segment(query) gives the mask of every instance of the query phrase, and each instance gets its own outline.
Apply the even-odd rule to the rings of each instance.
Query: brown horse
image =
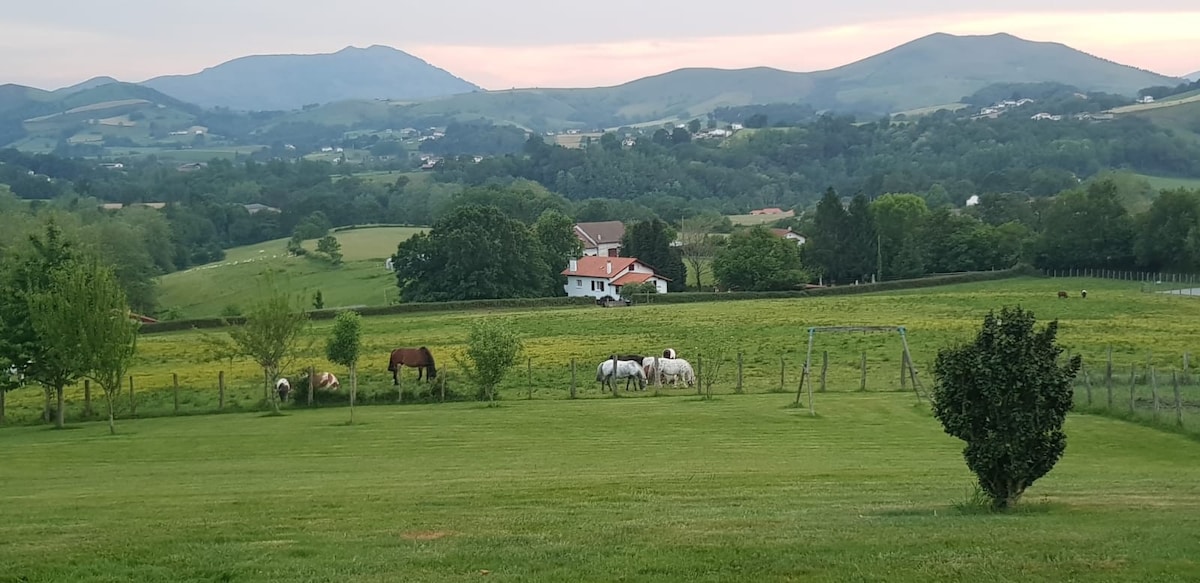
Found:
[[[427,370],[426,381],[433,381],[438,374],[432,353],[425,347],[419,348],[399,348],[392,351],[390,355],[388,370],[393,372],[394,385],[399,385],[398,375],[402,366],[418,368],[418,380],[422,379],[422,373]]]

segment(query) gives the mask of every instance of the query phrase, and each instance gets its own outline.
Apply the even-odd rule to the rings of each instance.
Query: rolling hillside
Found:
[[[148,80],[142,84],[183,100],[207,107],[221,106],[241,110],[284,110],[299,109],[304,105],[355,99],[422,99],[480,90],[480,88],[416,57],[390,47],[373,46],[365,49],[350,47],[331,54],[299,55],[261,55],[239,58],[191,75],[164,76]]]
[[[1186,79],[1193,81],[1200,81],[1200,71],[1185,76]]]
[[[290,287],[309,296],[321,290],[327,308],[363,305],[386,305],[387,301],[396,297],[396,284],[393,274],[384,269],[384,260],[396,251],[397,244],[424,229],[399,227],[376,227],[333,232],[341,245],[345,263],[335,268],[326,262],[304,257],[289,257],[286,252],[286,238],[229,250],[224,261],[166,275],[160,279],[160,304],[166,309],[186,318],[218,316],[230,306],[241,307],[257,292],[255,278],[267,268],[280,270],[288,280]],[[307,241],[304,247],[315,250],[315,241]]]
[[[459,95],[413,104],[397,104],[393,112],[407,116],[459,115],[480,116],[533,129],[614,127],[627,124],[702,115],[718,107],[781,102],[805,102],[818,108],[872,114],[896,112],[950,103],[994,83],[1057,81],[1089,91],[1101,91],[1134,96],[1139,89],[1155,85],[1176,85],[1180,80],[1100,59],[1058,43],[1031,42],[1010,35],[960,36],[934,33],[875,56],[834,69],[804,74],[763,67],[735,70],[697,68],[677,70],[615,86],[586,89],[524,89]]]

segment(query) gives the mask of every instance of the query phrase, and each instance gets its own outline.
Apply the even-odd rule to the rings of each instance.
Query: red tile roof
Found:
[[[577,237],[584,242],[586,247],[595,247],[602,244],[620,243],[625,233],[625,228],[623,223],[619,221],[607,221],[603,222],[592,222],[576,223],[575,230]]]
[[[570,275],[608,279],[613,276],[617,276],[636,262],[636,258],[610,257],[586,256],[578,259],[575,271],[571,271],[570,267],[562,271],[562,275]],[[607,266],[608,262],[612,262],[612,272],[608,273]]]
[[[650,279],[656,275],[651,273],[632,272],[628,272],[616,280],[611,282],[611,285],[618,286],[623,286],[629,284],[633,284],[642,283]]]

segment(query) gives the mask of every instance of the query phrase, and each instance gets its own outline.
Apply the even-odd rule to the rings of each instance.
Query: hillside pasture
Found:
[[[220,315],[230,306],[245,308],[248,301],[258,292],[256,278],[267,269],[279,270],[292,289],[310,296],[320,290],[328,307],[371,305],[385,305],[396,298],[395,276],[384,268],[384,259],[394,253],[397,244],[422,229],[407,227],[378,227],[334,232],[342,247],[345,263],[338,267],[310,257],[288,257],[286,250],[286,239],[281,239],[229,250],[224,261],[166,275],[160,278],[160,304],[184,318],[211,317]],[[315,249],[317,241],[306,241],[305,247]]]
[[[899,394],[842,394],[828,397],[829,406],[818,419],[788,408],[779,395],[731,396],[709,403],[686,399],[511,402],[497,408],[458,404],[365,409],[351,427],[343,410],[305,411],[273,419],[248,414],[125,422],[113,438],[101,422],[58,433],[38,428],[0,429],[6,452],[0,503],[0,563],[13,581],[468,581],[961,581],[981,577],[996,581],[1174,581],[1200,577],[1192,543],[1200,534],[1200,445],[1184,437],[1103,418],[1074,415],[1067,420],[1068,450],[1059,465],[1030,489],[1016,513],[991,515],[967,504],[973,479],[962,460],[960,442],[944,434],[930,414]]]
[[[727,215],[731,222],[735,225],[749,226],[762,225],[768,225],[782,219],[791,218],[783,214],[763,215],[744,214],[742,215]]]

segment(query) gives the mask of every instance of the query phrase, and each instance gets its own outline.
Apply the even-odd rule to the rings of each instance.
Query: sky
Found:
[[[54,90],[101,74],[136,83],[162,74],[188,74],[243,55],[328,53],[349,46],[387,45],[403,50],[488,89],[520,87],[586,87],[617,84],[683,67],[735,68],[765,66],[795,71],[823,70],[858,60],[931,33],[986,34],[1005,32],[1030,40],[1059,42],[1107,59],[1169,75],[1184,75],[1200,70],[1200,4],[1193,0],[1055,0],[1008,0],[1002,3],[949,3],[942,0],[839,0],[830,3],[805,0],[610,0],[588,3],[553,0],[460,0],[433,2],[394,0],[209,0],[202,4],[156,0],[42,0],[8,5],[0,15],[0,83],[18,83]]]

